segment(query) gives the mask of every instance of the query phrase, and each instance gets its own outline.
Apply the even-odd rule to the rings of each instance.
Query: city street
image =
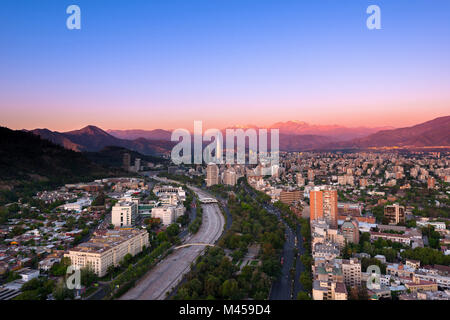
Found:
[[[293,231],[281,217],[280,212],[272,205],[267,203],[262,206],[270,213],[276,215],[279,220],[285,225],[285,234],[286,240],[283,249],[282,255],[283,263],[281,273],[278,279],[274,281],[270,293],[269,300],[285,300],[296,299],[298,292],[304,290],[298,280],[299,277],[304,268],[300,260],[300,254],[296,258],[294,255],[294,249],[297,248],[299,253],[302,254],[304,250],[302,244],[302,239],[299,226],[297,226],[297,235]],[[293,279],[290,271],[294,264],[294,259],[298,259],[296,261],[295,279]],[[254,196],[256,194],[248,187],[244,185],[245,190]],[[298,241],[296,245],[295,241],[296,235]]]

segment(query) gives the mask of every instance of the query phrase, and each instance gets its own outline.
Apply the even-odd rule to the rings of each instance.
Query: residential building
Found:
[[[206,183],[208,187],[219,183],[219,170],[217,165],[213,163],[209,163],[211,164],[208,164],[207,169]]]
[[[391,224],[395,224],[404,223],[405,221],[405,207],[397,204],[393,204],[395,205],[391,205],[385,206],[384,211],[384,215],[388,220],[390,225]]]
[[[81,244],[70,250],[64,256],[69,258],[73,267],[84,268],[91,268],[99,277],[103,277],[107,272],[109,266],[118,266],[126,254],[130,254],[134,256],[143,250],[144,247],[149,246],[148,232],[146,230],[130,229],[118,229],[114,230],[104,230],[95,232],[93,237],[87,242]]]
[[[350,217],[346,217],[346,219],[342,225],[341,228],[342,233],[345,239],[348,243],[354,243],[358,244],[359,242],[359,225],[357,220]]]
[[[355,286],[359,287],[361,284],[361,264],[357,258],[352,258],[348,260],[342,260],[342,270],[344,277],[344,283],[348,286],[352,287]]]

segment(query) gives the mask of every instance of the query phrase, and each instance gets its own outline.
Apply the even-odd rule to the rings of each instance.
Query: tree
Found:
[[[93,201],[91,205],[94,206],[103,206],[105,203],[105,195],[102,191]]]
[[[171,224],[166,230],[167,234],[171,237],[173,237],[179,234],[180,230],[180,229],[179,225],[175,223],[176,224]]]
[[[305,292],[299,292],[297,296],[297,300],[311,300],[311,297]]]
[[[81,284],[87,287],[91,285],[93,282],[97,281],[98,278],[94,271],[90,268],[82,268],[81,271]]]
[[[214,297],[215,297],[218,295],[220,288],[220,283],[221,285],[220,279],[212,275],[209,275],[205,282],[205,293]]]
[[[114,265],[110,265],[107,269],[107,275],[108,273],[111,277],[111,281],[112,280],[115,269]]]
[[[380,270],[382,274],[386,274],[386,265],[384,264],[379,260],[375,258],[362,258],[361,263],[361,270],[362,272],[366,272],[367,268],[371,265],[376,265],[380,267]]]
[[[349,293],[349,300],[368,300],[369,297],[368,296],[367,288],[364,286],[354,286],[350,288]]]
[[[312,290],[312,280],[311,275],[309,271],[303,271],[300,276],[299,279],[300,282],[305,290],[309,292]]]
[[[73,299],[74,297],[73,290],[70,290],[67,288],[63,279],[61,279],[58,283],[53,292],[53,296],[56,300],[60,300]]]
[[[162,231],[158,233],[156,239],[157,237],[157,241],[160,243],[164,242],[169,240],[167,233],[163,231]]]
[[[23,285],[21,289],[22,292],[27,291],[35,290],[39,288],[41,284],[41,282],[38,278],[34,278],[24,284]]]
[[[51,268],[49,273],[54,276],[62,276],[66,275],[67,267],[72,264],[70,258],[66,257],[63,257],[59,263],[54,264]]]
[[[27,291],[23,292],[19,295],[14,298],[13,300],[40,300],[40,297],[37,291],[35,290],[31,290],[33,291]]]
[[[238,298],[239,293],[239,289],[237,281],[234,279],[227,279],[222,285],[222,296],[226,298],[233,299],[233,300]]]
[[[201,295],[202,293],[202,283],[197,279],[192,279],[188,284],[188,286],[193,296],[196,295]]]

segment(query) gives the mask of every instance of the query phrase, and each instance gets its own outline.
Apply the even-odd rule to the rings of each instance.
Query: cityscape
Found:
[[[6,46],[1,59],[5,64],[0,80],[0,301],[14,301],[161,300],[174,305],[177,316],[254,315],[277,317],[276,301],[287,301],[295,308],[318,300],[365,301],[450,301],[450,76],[448,63],[450,26],[448,1],[410,3],[408,17],[420,19],[421,26],[404,27],[406,17],[398,16],[407,1],[379,1],[378,5],[358,0],[344,8],[336,2],[314,1],[277,3],[273,1],[169,1],[165,2],[119,1],[111,5],[110,17],[122,21],[115,34],[105,24],[108,19],[100,2],[74,1],[77,3],[6,1],[0,24],[18,26],[0,36]],[[32,22],[45,17],[40,25],[30,29]],[[318,23],[327,20],[338,28]],[[230,300],[247,303],[225,304]],[[298,39],[292,28],[299,28]]]

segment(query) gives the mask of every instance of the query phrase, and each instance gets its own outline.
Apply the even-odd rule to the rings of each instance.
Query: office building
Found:
[[[130,227],[134,225],[137,216],[138,210],[138,206],[135,202],[125,201],[121,201],[116,204],[112,209],[112,219],[111,223],[117,227]]]
[[[208,187],[219,183],[219,170],[216,164],[212,163],[209,163],[207,167],[207,172],[206,183]]]
[[[176,222],[176,219],[183,215],[185,215],[184,214],[186,210],[184,206],[182,205],[165,205],[161,206],[152,208],[151,215],[154,218],[158,218],[160,219],[162,224],[166,226]]]
[[[225,170],[223,174],[223,184],[233,186],[235,186],[237,181],[237,177],[236,173],[234,169],[230,168],[230,169]]]
[[[129,153],[124,153],[123,156],[123,168],[125,171],[129,171],[130,167],[131,159],[131,157]]]

